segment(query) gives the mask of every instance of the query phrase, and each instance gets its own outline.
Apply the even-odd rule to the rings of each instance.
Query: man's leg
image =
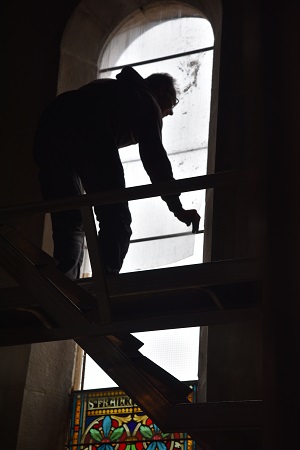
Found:
[[[77,164],[77,170],[81,178],[84,189],[88,193],[102,192],[106,190],[110,190],[121,189],[125,187],[124,173],[122,164],[120,160],[118,150],[115,145],[113,138],[107,133],[95,138],[94,142],[89,142],[84,157],[81,161],[81,164]],[[128,202],[103,206],[99,205],[95,205],[94,210],[100,227],[99,236],[100,245],[106,270],[110,272],[118,273],[122,267],[123,261],[127,253],[131,234],[131,215],[128,206]],[[88,134],[91,138],[92,133]]]
[[[51,214],[54,248],[54,257],[58,263],[57,268],[66,275],[69,279],[75,279],[79,278],[81,265],[83,260],[84,242],[84,232],[81,214],[79,210],[66,210],[68,211],[55,212]],[[46,200],[80,195],[82,192],[80,178],[69,168],[61,164],[54,167],[48,166],[40,169],[39,177],[43,196]]]
[[[99,238],[100,242],[100,246],[105,264],[106,269],[108,273],[118,273],[121,269],[124,259],[128,251],[130,239],[132,233],[131,228],[131,215],[127,203],[121,203],[119,204],[114,204],[101,207],[102,206],[97,206],[94,208],[97,219],[100,224]]]
[[[69,279],[76,279],[80,277],[80,269],[83,261],[84,243],[84,233],[82,224],[79,225],[78,215],[81,212],[73,210],[75,211],[61,212],[51,214],[53,234],[54,250],[53,256],[58,262],[57,269],[64,273]]]

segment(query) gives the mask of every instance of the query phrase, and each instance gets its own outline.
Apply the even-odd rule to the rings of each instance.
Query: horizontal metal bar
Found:
[[[181,233],[178,233],[165,235],[157,236],[152,236],[147,238],[143,238],[130,240],[130,244],[139,243],[150,241],[166,239],[173,238],[181,237],[186,236],[190,236],[191,234],[191,232],[185,232]],[[204,232],[204,230],[199,230],[196,234],[203,234]]]
[[[203,53],[207,51],[211,51],[215,48],[212,46],[201,49],[198,49],[186,52],[179,53],[166,56],[158,58],[148,59],[150,60],[141,61],[129,64],[100,69],[98,73],[103,73],[122,69],[126,66],[136,67],[138,66],[145,65],[157,62],[168,60],[199,53]]]
[[[130,244],[134,244],[139,243],[151,241],[166,239],[181,237],[186,236],[190,236],[191,234],[191,232],[186,232],[182,233],[178,233],[165,235],[157,236],[153,236],[145,238],[136,239],[130,240]],[[204,230],[200,230],[194,235],[200,234],[204,234]],[[84,246],[85,250],[89,249],[88,248],[87,245]]]
[[[29,214],[61,211],[75,209],[85,206],[103,205],[159,196],[164,196],[178,194],[191,191],[222,187],[249,181],[252,176],[249,171],[233,171],[223,172],[191,178],[156,183],[147,185],[132,187],[120,190],[113,190],[90,194],[87,194],[75,197],[69,197],[51,201],[37,202],[29,204],[8,206],[0,209],[0,220],[4,221],[11,217]]]
[[[202,150],[206,150],[208,149],[208,145],[204,145],[204,146],[197,147],[190,149],[177,150],[173,151],[168,151],[168,156],[171,157],[175,155],[177,156],[183,154],[187,155],[187,150],[190,155],[192,154],[190,153],[197,152]],[[136,162],[140,161],[140,157],[138,155],[134,157],[133,156],[130,160],[129,158],[121,162],[124,164],[133,163],[131,162]]]

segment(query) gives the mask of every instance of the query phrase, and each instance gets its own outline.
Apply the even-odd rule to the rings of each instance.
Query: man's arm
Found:
[[[186,210],[182,209],[176,212],[174,212],[175,217],[180,221],[184,223],[188,226],[192,225],[192,233],[196,234],[197,233],[199,229],[200,217],[196,210],[194,209],[190,210]]]
[[[174,180],[171,164],[168,157],[165,149],[162,143],[161,132],[161,124],[158,120],[154,121],[152,117],[152,124],[150,118],[141,128],[142,130],[139,136],[139,149],[142,162],[145,169],[150,178],[151,182]],[[162,198],[167,204],[169,209],[175,216],[178,220],[184,223],[188,226],[192,225],[192,232],[196,234],[199,228],[200,217],[195,209],[189,210],[183,209],[181,202],[179,198],[179,195],[162,196]]]

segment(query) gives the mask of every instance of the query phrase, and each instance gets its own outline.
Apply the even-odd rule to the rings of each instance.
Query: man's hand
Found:
[[[200,216],[199,215],[195,209],[190,210],[186,210],[182,209],[181,210],[174,212],[175,217],[180,221],[184,223],[188,226],[192,225],[192,233],[196,234],[199,229]]]

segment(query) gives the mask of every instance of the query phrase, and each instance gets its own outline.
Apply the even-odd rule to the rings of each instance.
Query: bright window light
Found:
[[[208,21],[199,17],[185,17],[172,20],[141,24],[129,27],[125,24],[110,41],[100,59],[100,76],[115,78],[120,69],[101,72],[102,69],[132,65],[143,78],[155,72],[168,72],[175,78],[180,89],[179,103],[174,110],[174,115],[163,120],[163,142],[171,162],[175,179],[187,178],[206,174],[213,53],[212,47],[214,42],[212,29]],[[133,220],[132,226],[133,232],[131,245],[121,272],[128,272],[190,264],[202,263],[205,204],[205,191],[196,191],[182,194],[181,199],[185,209],[196,208],[201,215],[200,232],[196,236],[189,232],[185,225],[177,221],[159,197],[134,201],[129,204]],[[139,333],[133,334],[144,343],[141,352],[180,380],[189,382],[198,378],[199,327]],[[150,181],[141,163],[137,145],[120,149],[120,156],[123,163],[127,187],[148,184]],[[94,361],[87,355],[84,379],[84,390],[117,386]],[[157,62],[149,62],[149,60],[176,54],[181,56]],[[86,258],[84,271],[89,277],[90,269],[88,258]],[[133,63],[142,61],[146,63],[135,67]],[[156,239],[148,241],[151,237]]]
[[[145,344],[141,347],[140,352],[154,362],[181,381],[194,381],[198,379],[198,364],[199,342],[199,327],[193,327],[189,328],[185,328],[148,332],[134,333],[132,334]],[[116,383],[87,355],[83,387],[85,390],[92,389],[115,387]]]

